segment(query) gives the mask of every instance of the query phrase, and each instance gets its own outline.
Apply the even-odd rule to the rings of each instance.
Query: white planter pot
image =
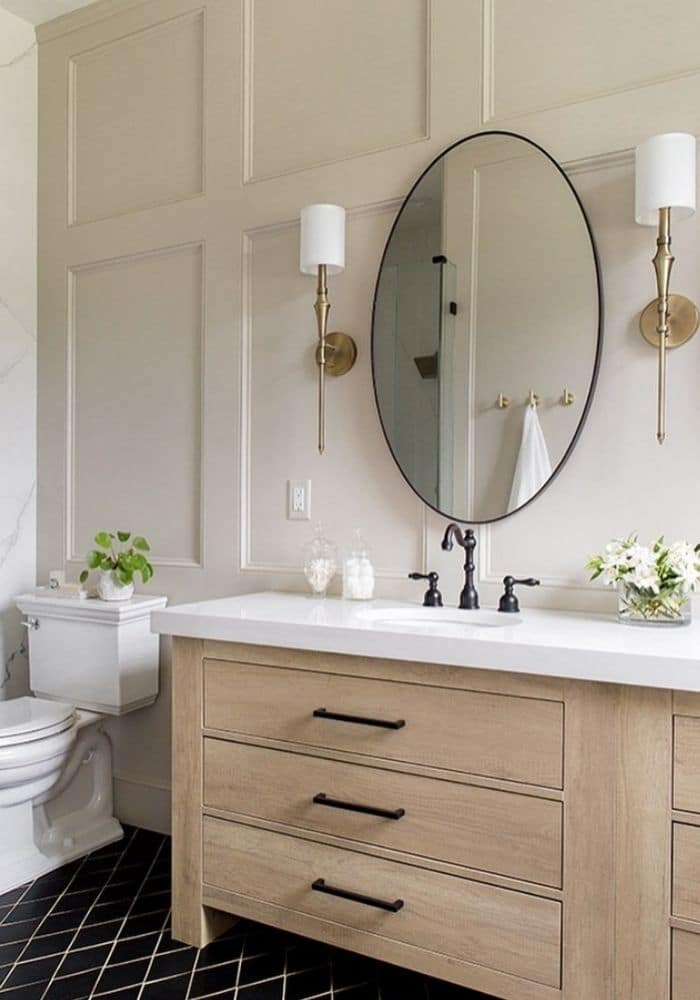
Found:
[[[114,571],[100,571],[99,575],[97,588],[100,599],[107,601],[122,601],[131,599],[134,593],[134,587],[133,583],[125,585],[120,582]]]

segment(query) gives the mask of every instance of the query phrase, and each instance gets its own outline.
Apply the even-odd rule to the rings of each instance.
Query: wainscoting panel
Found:
[[[314,355],[317,334],[313,309],[316,281],[300,273],[297,264],[299,229],[297,222],[271,226],[244,235],[244,353],[246,357],[242,453],[246,472],[242,487],[242,569],[272,572],[301,572],[301,546],[312,537],[310,522],[286,520],[286,480],[309,477],[313,483],[311,499],[313,521],[323,520],[328,534],[341,544],[350,544],[353,528],[359,527],[372,546],[375,563],[381,576],[403,578],[421,563],[421,505],[403,482],[385,446],[374,409],[370,373],[370,317],[374,278],[373,262],[379,254],[398,205],[394,202],[354,211],[348,218],[346,273],[328,280],[331,300],[330,329],[344,329],[357,340],[358,361],[347,377],[327,380],[327,442],[325,455],[318,456],[316,412],[317,374]],[[387,506],[393,511],[379,533],[376,529],[376,511]]]
[[[429,130],[428,113],[430,61],[429,0],[334,0],[331,6],[310,0],[281,3],[277,0],[245,0],[245,45],[244,108],[247,149],[245,180],[275,177],[321,163],[343,159],[425,138]]]
[[[182,15],[72,56],[69,65],[69,221],[74,224],[98,220],[199,194],[203,187],[203,74],[204,14],[202,10]]]
[[[521,0],[483,0],[485,47],[484,72],[485,121],[527,114],[664,82],[700,72],[700,59],[696,42],[700,29],[700,7],[692,3],[683,4],[683,22],[664,4],[646,4],[641,8],[638,0],[537,0],[528,4],[526,17]],[[671,26],[682,24],[682,31]]]
[[[158,540],[155,562],[195,567],[201,560],[201,441],[203,313],[203,246],[197,244],[104,262],[71,271],[69,344],[71,360],[68,425],[69,441],[68,558],[81,560],[97,530],[132,529]]]

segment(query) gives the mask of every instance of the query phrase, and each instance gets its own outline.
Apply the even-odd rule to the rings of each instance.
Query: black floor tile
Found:
[[[24,886],[9,891],[3,894],[0,894],[0,905],[4,905],[13,904],[19,901],[24,896],[26,887]]]
[[[116,965],[110,965],[105,968],[98,980],[96,990],[97,994],[124,987],[137,985],[144,981],[149,963],[147,959]]]
[[[44,935],[66,931],[75,931],[81,924],[86,914],[86,911],[74,910],[62,913],[50,914],[44,918],[38,928],[37,933]]]
[[[25,947],[26,941],[19,941],[9,944],[0,945],[0,968],[15,962]],[[3,981],[0,976],[0,983]]]
[[[39,983],[11,989],[5,991],[0,989],[0,1000],[42,1000],[44,994],[46,990],[47,983]]]
[[[282,1000],[283,996],[283,979],[277,979],[253,985],[240,989],[236,993],[236,1000]]]
[[[62,956],[57,955],[47,958],[17,963],[3,982],[3,989],[39,982],[47,982],[53,975],[61,962]]]
[[[202,971],[196,971],[193,979],[190,996],[196,998],[207,996],[213,993],[235,988],[239,969],[239,962],[235,961],[218,966],[214,966]]]
[[[74,936],[74,931],[65,932],[43,936],[34,936],[31,940],[22,954],[22,960],[36,959],[65,952],[70,945]]]
[[[102,924],[83,927],[77,932],[72,948],[82,948],[105,942],[114,940],[122,925],[122,920],[113,920]]]
[[[189,974],[179,976],[171,979],[148,983],[143,989],[140,995],[140,1000],[184,1000],[187,994],[190,978]]]
[[[39,918],[38,919],[0,925],[0,945],[12,943],[19,941],[27,941],[36,930],[40,922]]]
[[[198,963],[198,969],[237,959],[241,957],[244,940],[244,938],[232,939],[216,940],[200,951]]]
[[[285,996],[285,1000],[305,1000],[310,997],[314,997],[329,992],[331,979],[330,966],[324,966],[318,968],[296,973],[287,977]]]
[[[274,952],[243,959],[239,981],[240,986],[283,975],[285,967],[285,951],[281,949]]]
[[[100,887],[75,891],[69,886],[68,890],[62,895],[54,901],[52,913],[56,914],[76,910],[80,910],[84,914],[87,909],[95,902],[100,892]]]
[[[109,958],[112,946],[109,942],[104,944],[78,950],[72,950],[66,953],[57,974],[61,977],[102,968]]]
[[[142,958],[150,957],[153,953],[157,943],[159,935],[156,932],[138,937],[117,941],[113,951],[110,957],[110,964],[118,964]]]
[[[185,949],[154,956],[147,978],[149,981],[159,979],[168,978],[186,973],[192,973],[197,953],[195,949]]]
[[[90,971],[54,979],[45,995],[43,1000],[84,1000],[90,996],[99,975],[99,968]]]

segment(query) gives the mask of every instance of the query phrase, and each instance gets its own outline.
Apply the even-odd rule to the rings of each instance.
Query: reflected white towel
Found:
[[[544,436],[535,405],[528,405],[525,411],[521,443],[514,474],[507,511],[511,512],[524,504],[544,485],[551,475],[552,468]]]

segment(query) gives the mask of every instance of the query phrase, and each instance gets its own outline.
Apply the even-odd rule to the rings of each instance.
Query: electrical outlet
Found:
[[[287,494],[287,518],[290,520],[309,520],[311,516],[311,507],[310,503],[311,493],[311,480],[289,480]]]

